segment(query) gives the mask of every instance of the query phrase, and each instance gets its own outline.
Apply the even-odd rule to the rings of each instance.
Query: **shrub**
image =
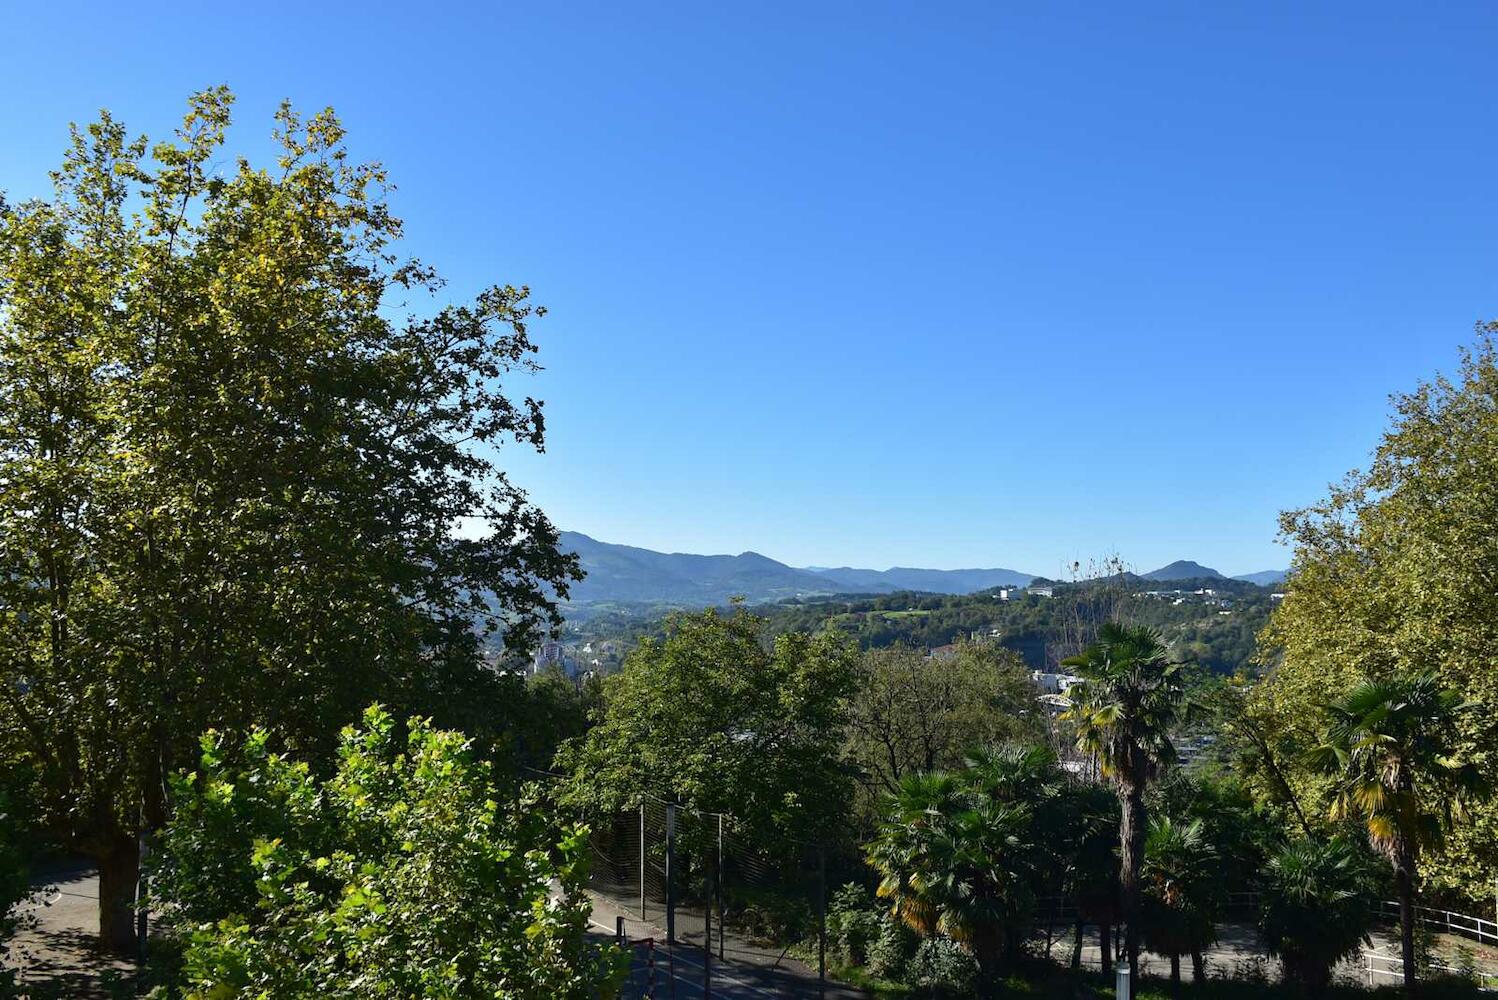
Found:
[[[868,961],[871,946],[879,937],[881,930],[881,920],[877,913],[870,911],[860,911],[844,914],[840,922],[836,939],[836,946],[841,955],[851,964],[862,965]]]
[[[972,955],[956,943],[947,938],[937,937],[922,942],[907,965],[905,981],[922,996],[945,998],[967,997],[975,994],[978,978],[978,966]]]
[[[586,830],[551,828],[530,793],[506,802],[489,781],[490,764],[474,759],[463,736],[413,719],[403,740],[389,714],[372,707],[360,727],[344,730],[334,775],[323,782],[265,749],[266,735],[257,731],[237,754],[226,754],[219,739],[206,739],[200,773],[176,783],[177,813],[164,834],[161,892],[169,911],[184,919],[186,997],[438,996],[458,1000],[503,996],[586,998],[608,994],[622,971],[617,952],[588,942],[582,863]],[[288,815],[272,820],[267,807],[284,802]],[[216,895],[204,880],[225,879]]]
[[[811,907],[805,900],[770,891],[756,892],[751,898],[740,903],[729,917],[730,922],[756,943],[766,945],[779,945],[800,940],[816,930]]]
[[[0,958],[4,955],[6,940],[29,922],[18,913],[18,906],[30,896],[28,876],[28,829],[22,818],[22,809],[16,807],[15,797],[0,787]],[[0,966],[0,997],[11,996],[16,987],[14,970]]]
[[[1289,843],[1271,858],[1262,875],[1259,926],[1269,953],[1282,959],[1287,978],[1312,991],[1323,990],[1330,981],[1333,967],[1362,944],[1373,926],[1379,881],[1371,858],[1354,843],[1339,838],[1317,839]]]
[[[897,982],[905,979],[906,967],[916,950],[918,939],[913,931],[885,913],[879,919],[879,932],[869,948],[867,965],[871,973],[881,978]]]
[[[829,943],[844,960],[855,965],[863,965],[867,960],[869,947],[880,933],[880,916],[866,889],[855,883],[847,883],[835,892],[829,904],[827,920]]]

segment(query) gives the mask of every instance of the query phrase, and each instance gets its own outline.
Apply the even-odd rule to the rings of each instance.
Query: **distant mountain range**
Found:
[[[570,601],[576,604],[619,603],[655,603],[700,606],[722,603],[737,595],[755,604],[792,597],[850,593],[868,594],[912,590],[946,594],[963,594],[998,586],[1022,586],[1035,577],[1009,569],[936,570],[898,567],[882,571],[852,568],[795,568],[751,551],[735,555],[706,555],[668,553],[604,542],[576,532],[560,532],[561,548],[577,553],[587,576],[570,589]]]
[[[1035,575],[1002,568],[941,570],[897,567],[881,571],[845,567],[835,568],[807,567],[808,571],[830,580],[842,590],[870,593],[904,590],[910,590],[944,594],[966,594],[995,587],[1027,585]]]
[[[1287,576],[1288,570],[1268,570],[1237,576],[1233,579],[1252,583],[1264,587],[1276,586],[1284,582]]]
[[[877,594],[907,590],[956,595],[1005,586],[1026,586],[1037,576],[1005,568],[940,570],[900,567],[878,570],[843,567],[793,567],[752,551],[731,555],[664,553],[642,548],[603,542],[577,532],[560,532],[562,550],[577,553],[587,577],[570,588],[569,602],[575,605],[622,604],[659,604],[698,607],[723,603],[738,595],[753,603],[838,593]],[[1219,571],[1182,559],[1138,578],[1153,582],[1226,578]],[[1282,581],[1284,572],[1270,571],[1234,578],[1266,587]]]
[[[1178,560],[1166,566],[1140,576],[1144,580],[1159,582],[1168,581],[1210,579],[1228,579],[1223,573],[1190,560]],[[1231,579],[1266,587],[1276,586],[1285,580],[1288,570],[1268,570],[1231,577]]]

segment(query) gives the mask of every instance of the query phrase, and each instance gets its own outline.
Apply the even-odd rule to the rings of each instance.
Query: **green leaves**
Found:
[[[473,757],[462,734],[435,729],[422,718],[408,721],[403,738],[389,713],[374,706],[362,726],[344,729],[337,772],[320,782],[308,770],[253,751],[260,735],[250,737],[237,765],[222,764],[196,782],[186,782],[179,812],[163,834],[162,868],[155,884],[169,914],[191,932],[184,960],[187,998],[285,996],[366,997],[591,997],[607,990],[621,970],[613,952],[586,941],[587,903],[582,891],[584,830],[554,831],[540,818],[532,790],[502,805],[489,780],[490,764]],[[254,791],[223,803],[194,795],[188,790],[217,783]],[[261,806],[272,802],[302,804],[290,821]],[[238,896],[225,891],[225,882],[242,886]]]
[[[581,814],[602,819],[639,804],[644,795],[675,800],[691,808],[729,813],[747,834],[780,851],[794,839],[824,842],[845,815],[852,785],[839,759],[848,702],[854,681],[854,656],[849,646],[831,636],[782,635],[769,650],[758,639],[762,621],[741,608],[726,616],[713,610],[673,618],[665,640],[646,640],[627,659],[621,671],[605,680],[602,719],[585,737],[563,748],[557,766],[571,773],[562,798]]]
[[[296,747],[331,754],[339,730],[373,697],[495,740],[513,706],[508,683],[485,663],[486,644],[513,655],[559,621],[554,601],[578,575],[575,559],[557,552],[557,530],[506,477],[495,456],[506,440],[539,449],[544,441],[541,403],[509,395],[511,379],[536,370],[530,324],[541,314],[524,287],[502,284],[432,314],[395,322],[391,293],[434,292],[442,283],[431,269],[393,254],[402,227],[387,203],[384,169],[352,159],[332,111],[304,118],[285,106],[277,116],[275,161],[269,168],[224,157],[233,96],[221,86],[193,96],[177,134],[152,146],[108,115],[73,134],[50,197],[0,209],[0,523],[0,759],[35,762],[43,779],[39,807],[60,835],[99,853],[166,819],[165,777],[198,759],[198,735],[211,728],[241,736],[263,722]],[[455,537],[459,518],[482,525],[481,537]]]
[[[1288,977],[1317,992],[1330,982],[1332,967],[1363,943],[1376,923],[1376,908],[1383,879],[1368,854],[1342,838],[1309,838],[1289,843],[1267,862],[1261,881],[1259,927],[1271,955],[1282,959]]]
[[[1472,764],[1464,762],[1454,751],[1463,716],[1474,707],[1432,674],[1365,682],[1325,709],[1328,719],[1323,742],[1308,754],[1308,762],[1334,778],[1330,810],[1332,819],[1363,819],[1373,843],[1394,858],[1403,850],[1439,846],[1443,829],[1471,803],[1491,794],[1491,785]]]
[[[1486,324],[1450,376],[1437,376],[1394,400],[1392,418],[1367,468],[1351,473],[1318,504],[1283,514],[1280,525],[1297,550],[1287,592],[1264,637],[1262,658],[1277,667],[1253,699],[1253,711],[1286,735],[1286,742],[1301,749],[1322,744],[1323,706],[1365,682],[1433,673],[1457,698],[1490,706],[1486,711],[1460,712],[1449,735],[1454,755],[1491,779],[1498,771],[1498,673],[1490,668],[1498,641],[1498,591],[1492,574],[1498,559],[1498,356],[1493,337],[1498,326]],[[1444,834],[1442,846],[1421,858],[1421,875],[1429,884],[1484,900],[1491,895],[1491,873],[1498,860],[1498,807],[1485,805]],[[1304,800],[1338,796],[1324,758],[1307,760],[1290,778]]]
[[[1065,663],[1080,670],[1085,680],[1070,691],[1074,706],[1064,715],[1076,723],[1078,749],[1098,755],[1106,772],[1117,776],[1120,782],[1141,787],[1161,766],[1175,760],[1169,732],[1185,709],[1184,687],[1178,664],[1169,663],[1163,638],[1153,628],[1108,622],[1099,627],[1098,641]]]

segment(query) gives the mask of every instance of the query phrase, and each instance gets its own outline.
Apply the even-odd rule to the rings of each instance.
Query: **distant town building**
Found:
[[[1032,586],[1027,588],[1027,592],[1036,596],[1046,598],[1052,598],[1054,595],[1054,589],[1050,586]]]
[[[1032,680],[1044,695],[1064,695],[1075,685],[1082,682],[1083,678],[1079,676],[1068,674],[1036,670],[1031,673]]]

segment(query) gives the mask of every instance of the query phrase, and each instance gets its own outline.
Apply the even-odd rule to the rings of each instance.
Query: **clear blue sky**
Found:
[[[0,189],[37,194],[65,142],[65,123],[107,105],[137,129],[164,134],[189,91],[223,81],[239,92],[237,148],[259,150],[278,99],[341,111],[357,152],[389,164],[412,251],[443,269],[456,296],[497,281],[529,284],[553,313],[537,328],[547,372],[515,390],[546,398],[551,436],[545,456],[510,455],[508,466],[560,525],[610,540],[681,551],[758,551],[797,564],[1007,566],[1039,573],[1114,550],[1140,569],[1185,556],[1233,573],[1283,566],[1289,554],[1274,542],[1277,510],[1311,501],[1374,446],[1393,393],[1452,363],[1476,320],[1498,316],[1497,7],[1491,4],[725,4],[333,5],[281,5],[7,5],[0,75]]]

